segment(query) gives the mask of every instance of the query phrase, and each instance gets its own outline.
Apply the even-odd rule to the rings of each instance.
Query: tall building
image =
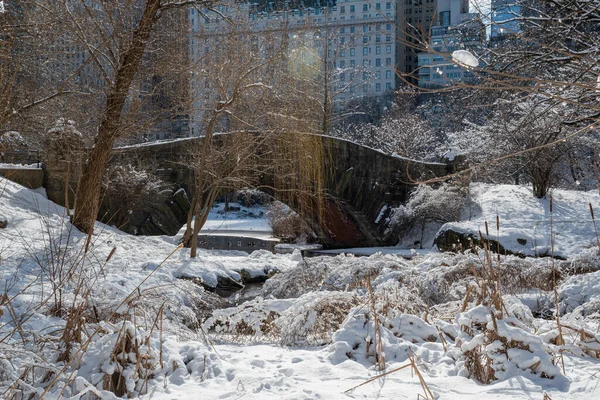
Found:
[[[450,26],[460,15],[468,13],[469,0],[308,0],[300,3],[291,1],[267,2],[263,0],[253,4],[234,2],[223,4],[213,11],[190,9],[188,14],[191,31],[189,55],[192,66],[201,66],[216,53],[225,52],[224,41],[234,26],[246,24],[249,28],[244,31],[250,46],[268,52],[268,46],[264,46],[265,37],[271,40],[279,33],[279,40],[287,41],[286,51],[300,53],[304,59],[316,58],[324,75],[336,110],[341,111],[357,100],[391,98],[391,93],[407,80],[417,84],[414,73],[418,67],[418,53],[424,49],[434,25]],[[191,132],[196,135],[207,114],[214,105],[210,85],[210,77],[197,74],[192,78],[191,95],[194,99]]]
[[[521,6],[518,0],[491,0],[492,24],[490,38],[491,42],[496,42],[509,35],[517,33],[520,31],[520,24],[517,18],[521,15]]]
[[[398,62],[398,71],[404,79],[413,84],[417,84],[417,79],[413,73],[418,69],[418,53],[426,50],[426,46],[432,33],[432,27],[437,25],[450,26],[451,20],[456,18],[460,14],[469,13],[469,0],[397,0],[399,5],[397,17],[398,25],[402,27],[397,44]]]
[[[472,73],[466,70],[452,62],[452,53],[457,50],[466,49],[478,53],[477,49],[485,45],[485,26],[477,13],[467,13],[455,15],[448,14],[448,18],[440,18],[437,25],[432,27],[430,40],[427,50],[418,54],[418,87],[425,89],[433,89],[445,86],[472,77]],[[446,13],[443,9],[440,13]]]

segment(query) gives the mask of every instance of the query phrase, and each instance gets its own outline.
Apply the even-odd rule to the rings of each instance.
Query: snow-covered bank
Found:
[[[490,235],[490,239],[499,241],[504,248],[512,252],[531,256],[548,255],[552,252],[551,230],[554,238],[554,254],[561,257],[568,258],[579,253],[584,249],[598,245],[590,208],[590,203],[595,211],[600,212],[600,196],[597,190],[585,192],[556,189],[552,191],[553,209],[550,214],[550,198],[538,199],[533,196],[530,188],[516,185],[494,185],[477,183],[471,185],[472,205],[464,214],[461,221],[445,224],[440,230],[450,229],[479,237],[479,232],[486,234],[485,224],[487,220]],[[498,231],[496,225],[496,217],[499,218],[500,226]],[[598,229],[600,224],[596,221]]]
[[[0,213],[8,218],[8,226],[0,231],[0,287],[6,288],[7,296],[0,292],[0,398],[22,393],[49,398],[116,398],[113,392],[130,397],[166,399],[203,398],[293,399],[412,398],[425,394],[418,377],[406,368],[346,392],[383,372],[375,366],[385,356],[386,372],[406,365],[412,356],[427,386],[437,398],[485,399],[544,398],[544,391],[553,399],[596,399],[600,394],[599,382],[600,260],[595,248],[572,253],[570,261],[553,261],[546,259],[504,257],[492,266],[496,276],[491,280],[488,266],[479,255],[430,253],[407,259],[391,254],[375,254],[365,258],[343,255],[302,259],[299,254],[277,255],[261,251],[250,254],[226,251],[200,251],[198,259],[190,260],[172,237],[135,237],[98,223],[88,254],[84,254],[85,236],[71,228],[64,210],[37,193],[5,180],[0,182]],[[275,270],[280,272],[267,280],[258,298],[227,309],[223,300],[194,282],[212,285],[222,276],[238,281],[245,274],[271,275]],[[565,344],[557,343],[553,279],[558,279],[557,297]],[[493,286],[502,294],[502,310],[494,309]],[[477,361],[486,367],[482,375],[474,373]]]

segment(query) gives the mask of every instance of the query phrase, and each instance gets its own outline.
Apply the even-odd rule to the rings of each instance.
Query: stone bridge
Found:
[[[454,164],[426,163],[387,155],[381,152],[342,139],[322,136],[326,174],[324,185],[325,194],[324,208],[319,231],[320,241],[326,246],[332,248],[394,245],[397,241],[397,234],[388,231],[385,221],[391,208],[405,202],[410,192],[415,186],[414,179],[439,177],[454,172]],[[172,184],[175,192],[182,187],[188,193],[193,193],[193,172],[187,159],[188,149],[202,139],[190,138],[166,142],[160,142],[115,149],[114,162],[134,162],[139,165],[150,166],[163,180]],[[174,234],[185,222],[187,199],[175,196],[167,201],[168,207],[157,210],[142,210],[133,215],[129,226],[126,230],[140,234]],[[263,175],[259,186],[272,187],[274,177],[272,172]],[[303,217],[314,226],[318,226],[315,216],[304,213]],[[59,201],[65,196],[59,190],[56,194]],[[53,191],[48,190],[50,198]],[[274,197],[279,197],[276,191]]]

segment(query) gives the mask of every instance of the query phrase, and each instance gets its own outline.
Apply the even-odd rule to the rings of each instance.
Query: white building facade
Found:
[[[468,0],[338,0],[334,5],[308,7],[301,9],[275,9],[270,2],[262,5],[234,3],[219,6],[215,12],[189,9],[189,18],[192,34],[189,53],[192,65],[201,65],[211,52],[224,51],[223,40],[231,25],[245,24],[249,27],[247,40],[250,46],[261,48],[267,58],[269,50],[278,46],[267,46],[262,43],[268,35],[272,41],[274,33],[279,34],[281,40],[287,40],[287,51],[292,52],[302,48],[319,59],[322,74],[328,74],[327,83],[335,111],[340,112],[346,109],[350,103],[367,99],[389,99],[404,81],[399,74],[412,73],[427,59],[425,55],[422,62],[404,36],[407,26],[426,31],[433,25],[439,25],[438,21],[447,27],[456,24],[468,9]],[[211,106],[210,87],[200,78],[194,78],[191,83],[194,108],[190,126],[192,135],[199,134],[193,128],[201,123]],[[462,73],[444,65],[445,77],[451,79]],[[433,56],[428,61],[434,63]],[[430,81],[438,79],[430,76]]]

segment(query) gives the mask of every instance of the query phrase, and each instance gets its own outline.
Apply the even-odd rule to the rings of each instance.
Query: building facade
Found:
[[[440,18],[437,25],[431,28],[431,36],[429,45],[426,51],[418,54],[418,65],[417,69],[418,81],[418,86],[423,89],[434,89],[449,85],[455,82],[464,81],[472,77],[472,73],[452,62],[452,53],[457,50],[466,49],[476,53],[479,47],[485,45],[485,27],[478,14],[474,13],[466,13],[453,14],[449,12],[448,17]],[[440,13],[447,13],[443,9]]]
[[[518,18],[521,14],[521,6],[517,0],[491,0],[492,24],[490,38],[491,42],[495,42],[500,40],[509,35],[518,33],[520,30],[520,25]]]
[[[350,0],[325,1],[315,0],[303,2],[301,7],[288,1],[282,2],[236,3],[222,4],[215,11],[190,9],[188,16],[192,34],[189,51],[191,64],[201,70],[216,53],[231,52],[226,47],[227,35],[232,35],[232,26],[247,25],[243,34],[251,49],[260,49],[264,58],[269,56],[269,49],[278,49],[281,42],[286,41],[286,51],[290,54],[301,54],[300,58],[315,65],[322,75],[335,111],[340,112],[348,109],[349,105],[367,99],[378,101],[391,98],[391,94],[406,82],[417,84],[416,73],[419,67],[419,51],[426,51],[432,33],[438,37],[439,29],[431,29],[435,26],[449,27],[457,22],[460,15],[468,13],[468,0]],[[200,133],[195,127],[201,126],[213,107],[215,99],[211,97],[211,77],[196,73],[191,84],[191,95],[194,99],[190,134],[195,135]],[[238,41],[237,47],[242,51],[243,43]],[[449,78],[456,74],[448,69]]]

